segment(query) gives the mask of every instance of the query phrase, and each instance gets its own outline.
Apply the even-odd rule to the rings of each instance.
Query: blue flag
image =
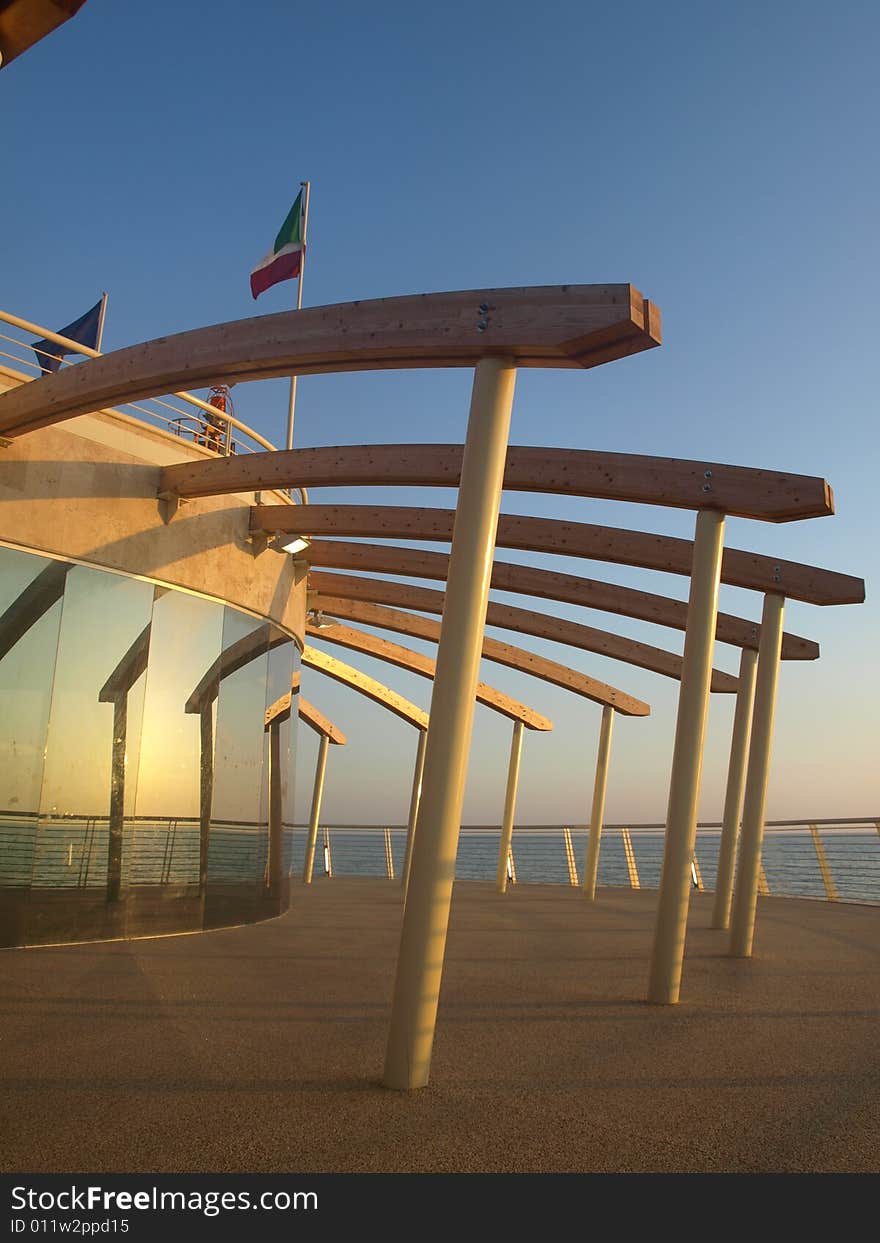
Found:
[[[96,350],[99,330],[102,298],[97,304],[78,319],[60,330],[58,334]],[[42,339],[31,343],[31,348],[35,350],[43,374],[56,372],[60,369],[62,356],[75,352],[57,343]]]

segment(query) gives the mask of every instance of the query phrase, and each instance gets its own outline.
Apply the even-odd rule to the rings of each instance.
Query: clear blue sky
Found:
[[[878,702],[876,326],[880,11],[874,2],[606,5],[576,2],[421,5],[160,0],[138,5],[89,0],[77,17],[2,71],[0,90],[4,121],[2,306],[51,328],[63,326],[110,290],[105,350],[200,325],[285,309],[296,293],[290,281],[251,301],[247,274],[269,247],[303,178],[313,181],[305,303],[484,286],[631,281],[663,309],[663,348],[589,372],[529,372],[519,377],[511,441],[691,457],[825,475],[836,489],[837,517],[776,528],[732,519],[726,543],[859,574],[867,579],[868,604],[826,611],[792,603],[786,627],[821,641],[820,662],[782,666],[770,816],[866,815],[878,812]],[[467,373],[395,373],[304,378],[299,387],[296,441],[300,445],[463,438],[470,380]],[[414,740],[404,725],[307,672],[305,692],[349,733],[351,746],[333,752],[324,807],[327,821],[404,820]],[[487,664],[482,675],[555,719],[554,735],[527,735],[518,816],[523,823],[583,823],[588,817],[599,709],[534,680]],[[650,721],[618,721],[607,810],[611,822],[664,817],[678,684],[599,657],[526,639],[527,645],[651,701]],[[509,495],[504,509],[684,535],[693,531],[690,514],[580,500]],[[497,823],[502,809],[508,723],[479,708],[464,821]],[[701,813],[719,816],[733,701],[716,696],[711,708]],[[236,413],[276,441],[283,441],[287,386],[279,380],[235,388]],[[684,598],[687,580],[559,558],[541,563]],[[680,651],[679,633],[560,606],[557,612]],[[430,684],[366,660],[356,662],[427,708]],[[745,616],[760,616],[759,598],[723,588],[721,606]],[[306,814],[315,746],[304,738],[298,812]],[[448,505],[453,497],[382,492],[387,501]],[[313,493],[313,500],[369,501],[379,492]],[[735,672],[738,653],[719,645],[716,664]]]

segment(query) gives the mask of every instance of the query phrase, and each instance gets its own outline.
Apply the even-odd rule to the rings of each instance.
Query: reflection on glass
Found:
[[[126,692],[114,689],[113,675],[136,664],[131,679],[143,675],[153,590],[150,584],[75,565],[67,574],[47,740],[33,876],[33,886],[107,885],[110,896],[118,896],[122,858],[122,802],[124,795],[126,750],[136,751],[140,745],[140,719],[127,711]]]
[[[208,868],[208,884],[263,877],[266,863],[268,823],[260,821],[261,797],[264,766],[264,724],[271,627],[226,608],[225,612],[214,752],[213,793]]]
[[[220,653],[224,608],[216,603],[182,593],[157,589],[152,618],[151,652],[146,684],[140,763],[137,788],[136,821],[140,848],[134,857],[142,861],[134,878],[135,883],[145,883],[149,875],[162,883],[199,883],[199,831],[201,788],[201,718],[199,712],[186,710],[190,694]],[[157,861],[150,867],[145,863],[150,855]],[[212,721],[211,705],[207,709],[208,723]],[[209,745],[208,763],[213,759]]]
[[[0,547],[0,703],[4,704],[0,719],[0,886],[29,886],[31,881],[47,728],[61,614],[61,598],[69,565]]]
[[[294,643],[278,632],[275,637],[280,643],[269,652],[266,703],[266,718],[272,718],[264,732],[263,778],[260,821],[268,824],[268,857],[266,867],[266,884],[272,894],[279,894],[284,874],[283,823],[288,794],[288,761],[290,727],[289,708],[286,715],[277,716],[276,708],[290,693],[294,656]]]
[[[253,917],[265,896],[284,898],[287,869],[283,828],[292,815],[291,748],[296,736],[296,712],[267,725],[267,709],[288,693],[300,653],[287,635],[219,603],[117,574],[0,548],[0,867],[0,884],[8,892],[0,933],[7,943],[150,932],[161,909],[168,910],[162,931]],[[209,844],[212,882],[220,899],[207,913]]]
[[[298,646],[294,645],[292,656],[291,687],[292,694],[289,727],[287,760],[288,766],[287,793],[283,817],[284,831],[284,873],[289,875],[293,869],[294,861],[294,826],[295,781],[299,731],[299,706],[301,671],[301,652]]]

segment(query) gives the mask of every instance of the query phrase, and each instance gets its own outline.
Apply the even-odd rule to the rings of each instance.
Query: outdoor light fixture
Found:
[[[283,550],[295,556],[302,553],[309,548],[311,541],[308,537],[302,536],[297,536],[290,542],[282,545]]]

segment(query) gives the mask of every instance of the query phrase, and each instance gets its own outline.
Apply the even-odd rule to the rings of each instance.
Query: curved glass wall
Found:
[[[113,573],[0,547],[0,944],[22,944],[178,931],[265,918],[287,907],[289,852],[284,827],[292,818],[296,707],[300,651],[288,635],[222,604]]]

